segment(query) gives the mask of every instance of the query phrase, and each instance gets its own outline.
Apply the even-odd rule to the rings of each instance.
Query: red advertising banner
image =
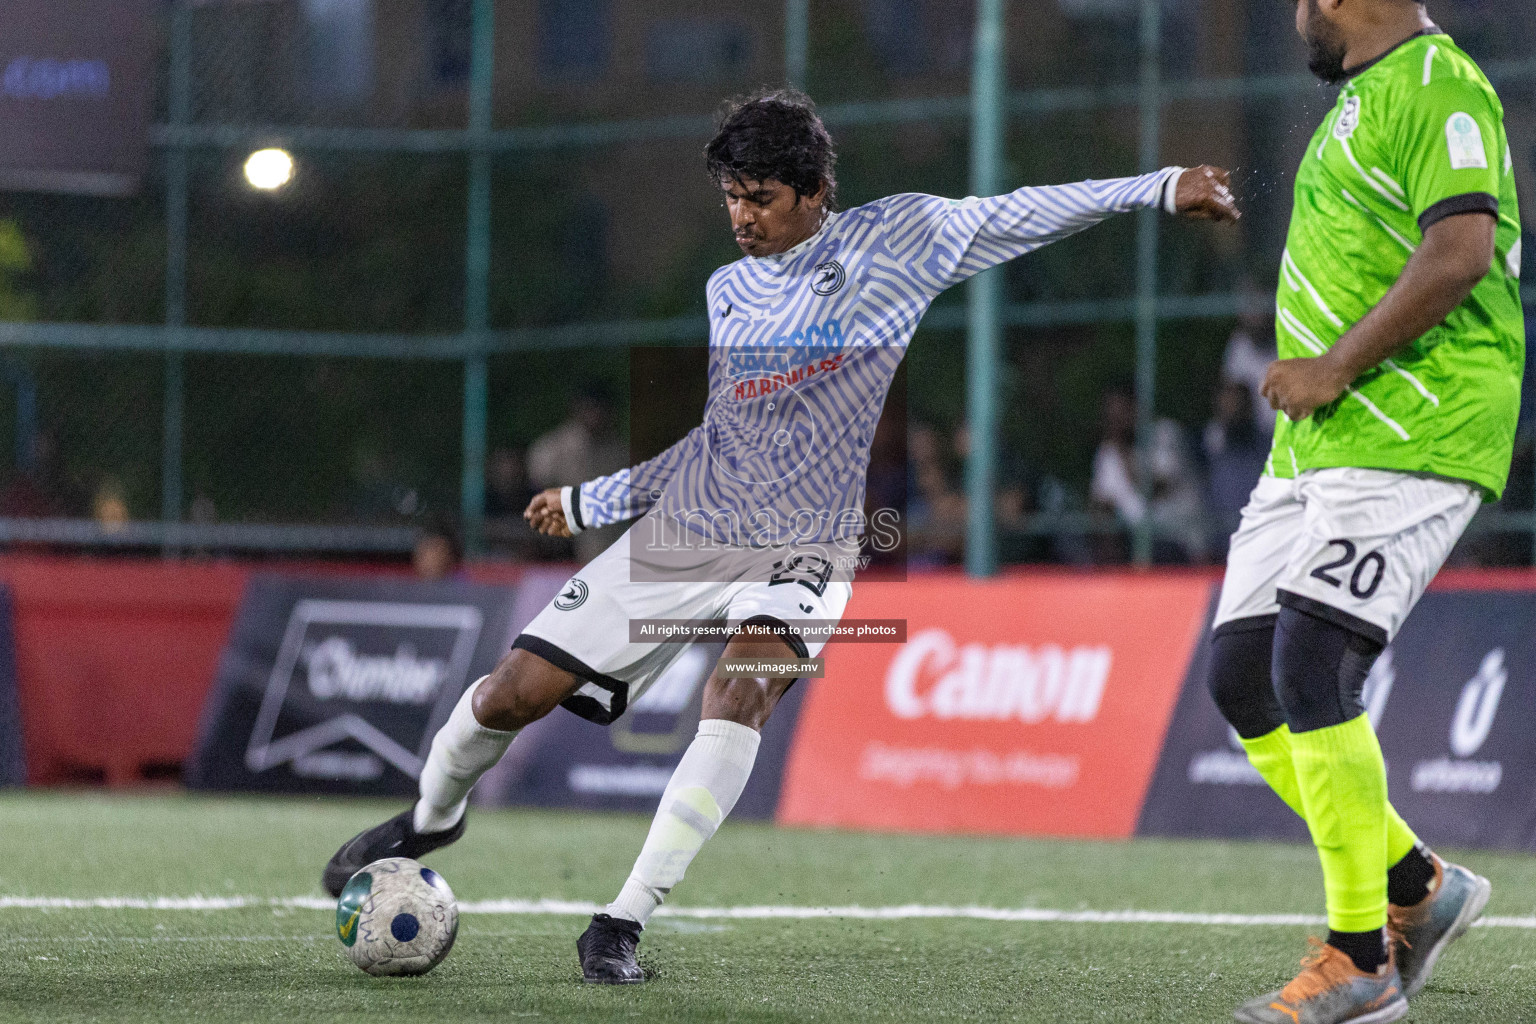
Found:
[[[953,831],[1107,837],[1132,834],[1209,600],[1211,583],[1204,577],[1126,574],[1035,576],[981,582],[949,577],[857,585],[847,616],[907,620],[907,642],[900,645],[828,645],[825,677],[807,695],[785,777],[777,820],[790,824],[936,832]]]

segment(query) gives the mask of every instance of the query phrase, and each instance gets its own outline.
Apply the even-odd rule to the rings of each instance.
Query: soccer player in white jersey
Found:
[[[707,170],[722,191],[742,258],[712,274],[706,289],[710,326],[709,393],[704,422],[656,458],[608,476],[542,492],[524,514],[535,530],[559,536],[640,517],[640,522],[582,570],[526,628],[498,668],[469,688],[433,741],[414,807],[348,841],[328,864],[323,882],[333,894],[362,866],[384,856],[419,857],[463,835],[469,790],[527,726],[560,706],[604,725],[622,714],[685,648],[632,633],[634,624],[661,619],[721,622],[730,632],[722,660],[814,658],[825,640],[808,625],[838,621],[849,599],[854,559],[866,533],[877,543],[893,524],[864,520],[864,488],[871,441],[892,378],[923,313],[939,293],[979,272],[1082,230],[1114,214],[1148,207],[1221,222],[1239,217],[1224,170],[1168,168],[1137,177],[1025,188],[1004,196],[955,200],[906,193],[837,213],[833,142],[806,96],[774,91],[733,104],[705,151]],[[718,668],[706,683],[699,730],[670,780],[632,873],[606,912],[597,914],[577,943],[586,982],[624,984],[645,980],[634,953],[644,925],[739,799],[756,758],[760,731],[794,677],[729,677]]]

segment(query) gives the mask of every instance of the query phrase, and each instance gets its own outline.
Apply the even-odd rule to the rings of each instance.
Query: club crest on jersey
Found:
[[[1335,125],[1333,135],[1342,141],[1351,137],[1359,125],[1361,103],[1358,96],[1347,96],[1344,101],[1342,110]]]
[[[833,260],[817,265],[813,271],[812,291],[816,294],[822,296],[832,295],[842,288],[846,279],[845,271],[840,262]]]
[[[552,606],[561,611],[572,610],[584,603],[588,595],[588,586],[583,580],[573,578],[568,583],[566,587],[554,601]]]

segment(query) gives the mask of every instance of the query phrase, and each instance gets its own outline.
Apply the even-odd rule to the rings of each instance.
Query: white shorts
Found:
[[[842,559],[858,553],[832,544],[755,550],[717,545],[657,557],[644,546],[644,519],[571,578],[559,595],[528,624],[513,645],[545,659],[586,681],[562,706],[601,725],[615,720],[688,649],[689,643],[636,640],[630,623],[653,620],[726,621],[765,619],[790,627],[787,640],[799,657],[816,657],[826,642],[824,630],[801,636],[795,628],[797,621],[837,622],[851,597],[852,564]]]
[[[1481,505],[1481,491],[1470,483],[1358,467],[1307,471],[1295,479],[1261,478],[1242,514],[1241,525],[1233,537],[1214,627],[1242,620],[1276,615],[1281,605],[1314,614],[1386,644],[1392,640]]]

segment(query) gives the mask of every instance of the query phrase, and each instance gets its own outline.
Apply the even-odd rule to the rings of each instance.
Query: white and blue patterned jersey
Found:
[[[864,488],[871,443],[889,387],[920,319],[940,292],[980,272],[1088,228],[1113,214],[1159,205],[1176,167],[1148,175],[1047,187],[1025,187],[1004,196],[950,200],[922,194],[901,194],[829,216],[815,235],[782,255],[737,260],[713,273],[706,288],[709,318],[709,389],[704,422],[667,450],[644,463],[583,483],[568,496],[578,527],[602,526],[654,512],[718,542],[755,547],[800,542],[852,541],[865,533]]]

